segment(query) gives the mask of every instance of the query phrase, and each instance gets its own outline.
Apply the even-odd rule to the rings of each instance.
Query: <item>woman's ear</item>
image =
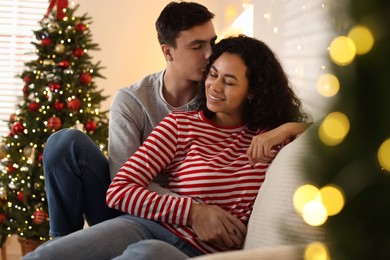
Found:
[[[162,51],[166,61],[168,62],[172,62],[173,60],[173,58],[171,52],[171,48],[170,46],[166,44],[162,44],[161,47]]]

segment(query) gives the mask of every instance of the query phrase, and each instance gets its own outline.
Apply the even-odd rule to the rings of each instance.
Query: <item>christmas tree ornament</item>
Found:
[[[39,107],[39,103],[35,102],[37,101],[33,101],[28,104],[28,108],[30,112],[35,112]]]
[[[49,65],[54,66],[55,64],[55,62],[51,59],[44,59],[43,61],[43,65],[46,66],[51,66]]]
[[[49,119],[47,125],[48,128],[51,129],[57,130],[61,128],[62,123],[60,118],[55,116],[54,116],[50,118]]]
[[[17,194],[17,198],[20,202],[24,202],[25,198],[24,193],[23,191],[18,191]]]
[[[92,80],[92,77],[90,73],[88,72],[82,72],[79,77],[79,80],[82,85],[86,86],[90,84]]]
[[[14,135],[19,135],[17,134],[23,133],[24,129],[25,129],[22,123],[20,122],[15,122],[12,127],[11,133]]]
[[[0,213],[0,224],[5,224],[8,220],[8,219],[6,215],[2,213]]]
[[[61,88],[60,84],[56,83],[57,82],[54,82],[50,83],[49,87],[51,92],[59,92],[57,91]]]
[[[10,116],[9,120],[11,123],[15,122],[15,121],[17,117],[16,113],[12,113]]]
[[[26,84],[28,84],[31,78],[30,75],[26,75],[23,79]]]
[[[0,145],[0,160],[1,160],[6,157],[7,153],[7,150],[5,145]]]
[[[76,30],[83,33],[85,31],[86,27],[83,23],[77,23],[75,27]]]
[[[74,111],[78,111],[80,109],[81,105],[81,101],[79,99],[75,98],[72,99],[68,101],[67,102],[67,108],[70,110]]]
[[[5,201],[7,200],[7,194],[6,190],[4,186],[0,185],[0,200]]]
[[[23,155],[28,158],[29,157],[30,157],[33,151],[33,147],[32,147],[29,145],[28,145],[24,147],[23,150]]]
[[[54,51],[58,54],[62,54],[65,50],[65,46],[62,44],[57,44],[55,47]]]
[[[46,47],[50,45],[51,45],[52,42],[51,39],[47,38],[43,38],[45,39],[42,39],[41,44],[42,46]]]
[[[75,57],[79,58],[83,56],[84,56],[84,49],[80,48],[76,48],[73,53]]]
[[[56,101],[55,103],[54,101],[53,108],[59,112],[63,109],[64,105],[62,102],[58,101]]]
[[[48,220],[48,213],[45,211],[41,209],[38,209],[34,212],[33,217],[33,221],[34,223],[39,225],[44,223],[44,222]]]
[[[92,132],[96,130],[96,122],[92,121],[90,121],[88,120],[85,125],[85,129],[89,132]]]
[[[70,66],[70,62],[68,60],[65,60],[61,61],[58,63],[59,67],[60,67],[64,69],[68,68]]]

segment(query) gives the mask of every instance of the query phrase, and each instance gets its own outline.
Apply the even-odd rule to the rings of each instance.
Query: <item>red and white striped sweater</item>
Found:
[[[253,136],[258,134],[259,132],[249,130],[244,126],[228,128],[217,127],[200,112],[177,112],[168,115],[155,129],[139,149],[124,165],[113,180],[107,192],[107,202],[110,207],[141,217],[157,221],[172,232],[187,241],[203,253],[209,253],[226,250],[215,245],[198,240],[194,232],[188,225],[189,212],[193,202],[219,206],[240,219],[243,223],[247,224],[256,197],[259,189],[264,180],[265,174],[269,164],[257,163],[254,169],[250,166],[246,153]],[[167,188],[181,196],[161,195],[147,189],[148,185],[160,171],[170,177]]]

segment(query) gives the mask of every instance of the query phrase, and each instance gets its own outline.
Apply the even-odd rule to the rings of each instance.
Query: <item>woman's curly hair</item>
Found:
[[[272,50],[262,41],[242,35],[234,37],[230,37],[222,40],[213,46],[213,51],[206,69],[205,78],[208,74],[211,66],[224,52],[237,55],[242,59],[247,68],[247,75],[251,100],[246,103],[244,110],[244,121],[250,129],[262,129],[269,130],[288,122],[301,122],[307,120],[307,114],[303,112],[301,102],[297,97],[291,88],[286,75],[281,65]],[[208,118],[213,118],[215,114],[207,109],[205,93],[205,80],[202,80],[198,96],[198,110],[203,110],[205,114]]]

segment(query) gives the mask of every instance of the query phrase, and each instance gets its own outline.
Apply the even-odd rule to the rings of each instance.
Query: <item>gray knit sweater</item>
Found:
[[[177,108],[170,106],[163,97],[162,92],[164,70],[150,75],[138,82],[128,87],[120,89],[115,96],[111,105],[110,112],[109,135],[109,160],[111,180],[120,168],[138,148],[148,136],[157,124],[169,113],[173,110],[177,111],[188,110],[193,107],[195,100],[193,100],[184,106]]]

